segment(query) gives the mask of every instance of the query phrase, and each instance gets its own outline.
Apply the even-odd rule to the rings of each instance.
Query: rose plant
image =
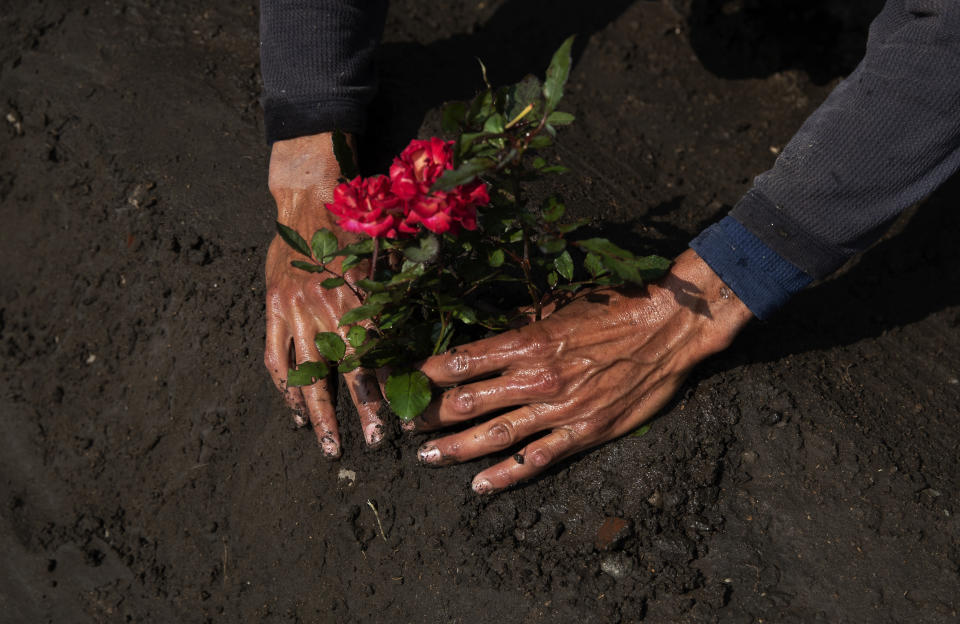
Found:
[[[360,234],[361,240],[341,247],[335,234],[326,228],[314,233],[309,243],[295,230],[277,222],[280,237],[307,259],[291,263],[302,270],[326,274],[323,288],[349,288],[362,303],[339,318],[340,327],[348,328],[345,341],[335,332],[318,333],[314,342],[325,360],[303,363],[288,372],[289,386],[308,385],[336,370],[343,374],[360,366],[390,370],[383,388],[392,410],[405,421],[424,411],[432,396],[429,380],[411,366],[421,359],[518,323],[539,321],[546,307],[563,303],[589,287],[644,283],[665,273],[670,261],[657,256],[637,256],[603,238],[567,239],[586,222],[564,220],[565,206],[557,195],[531,202],[524,193],[524,185],[543,176],[567,172],[565,167],[548,162],[544,152],[552,145],[559,127],[572,123],[574,116],[557,110],[570,69],[572,37],[555,52],[543,82],[532,75],[509,87],[492,89],[482,66],[485,88],[471,102],[453,102],[443,108],[443,130],[457,138],[413,140],[393,162],[387,176],[362,177],[356,174],[355,161],[342,133],[334,133],[334,149],[345,178],[334,191],[333,202],[326,206],[343,230]],[[342,257],[339,272],[330,263]]]

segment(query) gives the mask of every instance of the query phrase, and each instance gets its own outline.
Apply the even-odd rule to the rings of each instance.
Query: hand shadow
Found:
[[[832,0],[687,0],[689,7],[687,13],[691,44],[701,63],[715,75],[728,79],[763,78],[784,70],[797,69],[805,71],[815,84],[822,85],[849,73],[863,56],[870,22],[878,15],[884,4],[884,0],[850,0],[843,2]]]
[[[500,6],[492,17],[469,34],[462,33],[424,45],[412,42],[386,43],[381,46],[378,56],[380,83],[378,96],[371,105],[365,143],[360,148],[363,170],[380,171],[387,168],[393,155],[398,154],[410,139],[416,136],[427,112],[445,102],[472,98],[484,86],[478,58],[486,65],[491,84],[507,85],[518,81],[528,74],[543,75],[553,53],[569,35],[577,35],[572,52],[574,67],[579,60],[590,36],[613,21],[636,0],[596,0],[592,2],[577,0],[509,0]]]

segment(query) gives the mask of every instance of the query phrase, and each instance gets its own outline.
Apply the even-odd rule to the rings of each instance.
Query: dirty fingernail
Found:
[[[340,453],[339,445],[330,438],[324,438],[321,443],[322,452],[329,458],[335,458],[339,457],[339,451]]]
[[[493,488],[492,484],[489,480],[482,478],[476,478],[473,482],[472,487],[473,491],[478,494],[485,494],[491,492]]]
[[[365,436],[368,445],[375,445],[381,442],[383,438],[383,428],[381,424],[377,423],[370,423],[365,428]]]
[[[440,459],[440,451],[436,446],[426,445],[419,448],[418,455],[419,461],[423,463],[433,463]]]
[[[304,416],[299,410],[295,410],[292,415],[295,426],[299,428],[306,426],[308,420]]]

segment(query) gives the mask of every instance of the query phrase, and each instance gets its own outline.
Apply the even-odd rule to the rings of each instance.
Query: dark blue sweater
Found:
[[[960,168],[960,0],[889,0],[872,24],[864,59],[809,118],[779,156],[772,169],[756,177],[752,188],[723,220],[705,230],[690,244],[758,318],[764,319],[812,281],[826,277],[856,253],[871,245],[902,210],[929,194]],[[386,0],[261,0],[261,53],[267,138],[268,142],[336,129],[362,132],[365,109],[375,89],[373,58],[384,20]]]

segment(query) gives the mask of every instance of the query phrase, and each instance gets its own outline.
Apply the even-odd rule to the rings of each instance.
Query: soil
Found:
[[[803,293],[769,323],[753,323],[730,349],[705,363],[643,437],[627,437],[579,456],[532,483],[490,498],[472,496],[469,479],[492,459],[434,471],[415,465],[418,440],[393,430],[384,448],[367,451],[345,397],[339,401],[345,453],[339,462],[324,462],[310,430],[295,430],[261,363],[264,335],[263,257],[273,228],[258,91],[257,6],[252,2],[15,0],[0,18],[0,200],[4,225],[0,230],[0,622],[955,622],[960,608],[960,428],[960,245],[960,181],[954,180],[895,224],[889,236],[834,277]],[[495,83],[539,71],[567,33],[580,33],[565,107],[579,118],[563,135],[557,157],[576,170],[561,182],[568,204],[624,245],[671,255],[732,206],[837,81],[857,63],[879,1],[465,1],[437,3],[393,1],[381,54],[381,88],[362,147],[365,169],[377,172],[409,138],[435,130],[438,103],[471,95],[480,83],[474,56],[483,58]]]

